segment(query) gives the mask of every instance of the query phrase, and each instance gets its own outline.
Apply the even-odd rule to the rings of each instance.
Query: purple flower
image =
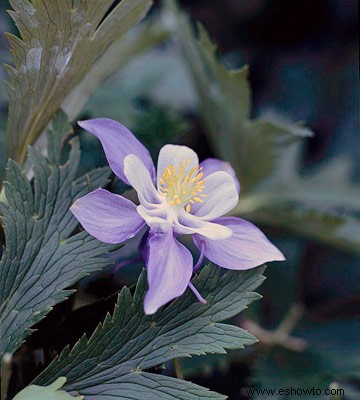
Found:
[[[114,173],[123,181],[131,185],[137,192],[140,205],[136,205],[124,197],[99,189],[77,200],[71,208],[72,212],[86,230],[100,241],[117,244],[135,236],[146,224],[149,228],[146,263],[148,284],[149,288],[145,296],[144,307],[146,314],[153,314],[163,305],[183,294],[188,286],[194,291],[200,301],[204,301],[190,282],[193,272],[199,267],[204,256],[220,266],[229,269],[244,270],[275,260],[284,260],[284,256],[265,236],[261,231],[252,224],[240,218],[222,216],[234,208],[238,201],[240,186],[233,169],[228,163],[214,159],[208,159],[199,164],[197,154],[186,146],[166,145],[160,150],[156,176],[154,164],[148,151],[125,126],[113,120],[101,118],[79,122],[80,126],[93,134],[100,139],[110,166]],[[200,259],[194,268],[191,252],[177,240],[178,235],[191,234],[196,245],[201,252]]]

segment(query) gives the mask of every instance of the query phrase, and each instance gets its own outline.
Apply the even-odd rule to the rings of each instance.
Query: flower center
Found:
[[[185,206],[185,211],[190,212],[191,208],[191,204],[197,203],[203,203],[203,198],[208,197],[202,193],[205,186],[205,179],[202,179],[203,177],[202,167],[199,168],[195,166],[191,168],[192,160],[180,160],[177,167],[174,167],[171,163],[166,168],[160,180],[161,184],[159,190],[161,195],[165,196],[168,203],[172,206],[178,206],[182,207]]]

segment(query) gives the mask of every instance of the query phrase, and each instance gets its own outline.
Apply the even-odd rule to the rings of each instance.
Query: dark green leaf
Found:
[[[264,280],[262,267],[246,271],[229,271],[221,277],[219,267],[207,266],[192,282],[208,302],[205,306],[198,302],[190,290],[167,307],[163,308],[153,316],[145,316],[143,310],[143,297],[146,290],[146,280],[145,273],[141,274],[134,297],[126,287],[121,291],[113,316],[108,315],[103,324],[98,327],[89,340],[84,336],[71,350],[66,348],[34,383],[44,385],[63,375],[68,379],[65,390],[78,392],[87,398],[103,400],[112,398],[135,399],[156,398],[173,399],[212,398],[221,399],[221,396],[203,392],[190,397],[192,390],[196,392],[197,388],[184,383],[184,390],[189,390],[189,394],[184,392],[183,397],[178,397],[181,383],[176,380],[143,372],[143,371],[177,357],[187,357],[209,353],[225,353],[225,349],[236,349],[253,343],[257,340],[244,330],[235,326],[219,323],[241,312],[251,302],[259,298],[258,294],[251,292]],[[158,386],[166,384],[167,397],[155,391],[149,393],[150,389],[166,390]]]
[[[53,123],[53,131],[49,133],[48,159],[32,148],[28,149],[34,172],[34,188],[15,162],[10,159],[7,169],[7,180],[4,185],[7,203],[0,202],[0,212],[5,232],[6,243],[0,262],[0,358],[6,352],[13,353],[31,332],[30,327],[40,321],[51,309],[56,304],[67,298],[74,290],[63,290],[91,272],[110,265],[112,261],[103,256],[115,247],[97,241],[85,232],[71,236],[78,225],[69,208],[75,199],[85,194],[92,188],[107,184],[109,173],[108,168],[95,170],[76,179],[80,153],[77,139],[73,140],[68,162],[64,165],[59,166],[61,147],[61,141],[70,128],[64,115],[60,113]]]

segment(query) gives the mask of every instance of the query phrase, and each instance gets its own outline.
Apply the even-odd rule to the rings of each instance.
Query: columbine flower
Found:
[[[72,212],[88,232],[101,241],[117,244],[135,236],[146,224],[149,228],[146,262],[148,284],[149,288],[144,301],[145,314],[153,314],[163,305],[183,294],[188,286],[194,291],[200,301],[204,301],[190,282],[193,272],[199,267],[204,256],[220,266],[229,269],[244,270],[275,260],[284,260],[282,253],[252,224],[242,219],[234,217],[221,217],[236,207],[240,187],[233,170],[228,163],[214,159],[208,159],[199,164],[197,154],[186,146],[166,145],[160,150],[156,175],[154,165],[149,152],[126,127],[115,121],[103,118],[79,122],[80,126],[93,134],[100,139],[110,166],[114,173],[124,182],[131,185],[137,192],[140,205],[136,205],[124,197],[99,189],[77,200],[71,208]],[[191,252],[177,240],[178,235],[191,234],[196,245],[202,254],[194,268]]]

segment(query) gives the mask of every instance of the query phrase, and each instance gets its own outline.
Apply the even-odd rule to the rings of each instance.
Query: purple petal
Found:
[[[281,261],[286,260],[284,256],[266,237],[258,228],[249,222],[239,218],[233,217],[225,217],[214,220],[213,222],[229,227],[234,232],[230,238],[222,240],[212,240],[197,234],[193,236],[194,242],[200,249],[202,241],[205,245],[205,256],[211,261],[224,268],[236,270],[243,270],[252,268],[267,262],[276,261]]]
[[[135,204],[123,197],[109,192],[103,189],[98,189],[78,199],[72,206],[70,210],[79,221],[86,231],[99,240],[108,243],[117,244],[125,241],[135,236],[141,229],[144,225],[144,222],[137,212]]]
[[[124,182],[130,184],[124,174],[124,160],[127,155],[134,154],[142,160],[149,172],[154,183],[155,181],[155,168],[149,152],[145,147],[125,126],[114,120],[106,118],[100,118],[84,121],[79,121],[77,124],[94,135],[100,140],[109,164],[114,173]]]
[[[203,168],[204,178],[216,171],[224,171],[230,174],[234,180],[237,192],[240,193],[240,183],[237,178],[235,171],[229,162],[213,158],[208,158],[201,162],[199,166]]]
[[[149,252],[147,267],[147,276],[149,288],[144,301],[144,310],[147,315],[155,313],[159,308],[175,298],[181,296],[185,291],[189,284],[193,269],[193,262],[191,253],[181,244],[174,238],[172,230],[169,230],[165,233],[150,233],[148,242]]]

